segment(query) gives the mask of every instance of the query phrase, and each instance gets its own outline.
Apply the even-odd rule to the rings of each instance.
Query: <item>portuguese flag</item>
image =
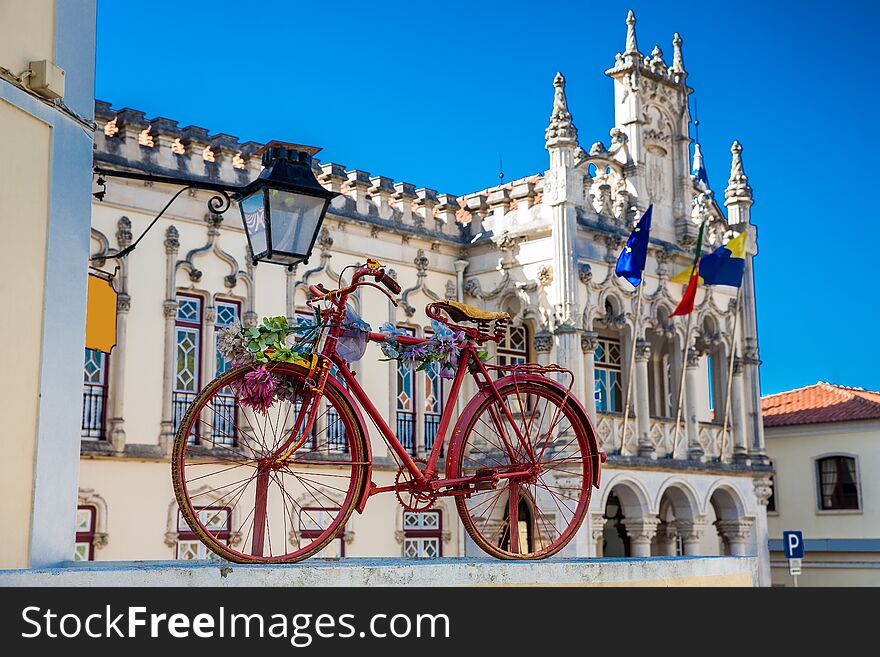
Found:
[[[705,223],[705,220],[700,227],[697,240],[696,251],[688,282],[685,292],[681,301],[673,312],[668,316],[682,316],[690,314],[694,308],[696,294],[699,278],[699,267]]]

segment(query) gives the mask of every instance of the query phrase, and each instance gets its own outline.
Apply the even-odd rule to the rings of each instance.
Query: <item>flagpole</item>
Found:
[[[725,403],[723,426],[721,441],[721,458],[723,459],[728,430],[731,404],[732,381],[736,350],[736,340],[738,324],[738,315],[742,286],[741,284],[737,291],[734,308],[733,318],[734,324],[732,333],[728,366],[728,375],[726,388]]]
[[[643,278],[638,287],[636,309],[633,327],[633,338],[630,353],[630,360],[627,375],[627,382],[625,400],[623,429],[622,433],[621,450],[625,447],[626,431],[628,424],[631,395],[632,382],[636,348],[636,343],[638,338],[641,313],[642,297],[645,282]]]
[[[676,448],[678,444],[678,440],[682,411],[685,382],[687,363],[687,355],[692,327],[692,320],[693,312],[688,314],[687,325],[682,354],[682,359],[680,371],[680,377],[677,407],[677,412],[672,445],[674,457]]]

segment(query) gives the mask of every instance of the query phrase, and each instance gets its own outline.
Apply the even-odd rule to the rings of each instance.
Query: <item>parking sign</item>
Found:
[[[800,531],[785,531],[783,534],[783,543],[786,559],[802,559],[804,555],[804,550],[802,532]]]

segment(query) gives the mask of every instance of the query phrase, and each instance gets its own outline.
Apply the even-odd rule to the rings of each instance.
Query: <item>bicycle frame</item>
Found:
[[[324,359],[312,392],[316,395],[322,395],[332,363],[347,386],[341,392],[354,407],[360,407],[374,423],[388,446],[394,451],[403,467],[409,472],[412,478],[407,484],[427,493],[443,495],[467,494],[466,485],[484,480],[515,479],[526,478],[531,474],[528,469],[488,475],[482,477],[477,475],[455,479],[440,479],[436,477],[438,463],[455,410],[455,404],[447,402],[457,400],[466,374],[470,371],[480,391],[488,389],[501,404],[499,406],[506,417],[501,419],[495,410],[492,414],[510,456],[521,447],[533,457],[531,446],[523,437],[509,409],[504,403],[488,371],[478,356],[474,343],[470,341],[462,345],[458,369],[446,399],[434,444],[423,472],[404,447],[349,368],[348,363],[336,353],[336,343],[343,330],[342,323],[349,294],[356,286],[367,285],[385,291],[377,285],[358,280],[367,275],[379,276],[373,270],[362,268],[356,272],[347,288],[335,291],[325,291],[318,288],[312,289],[313,294],[320,295],[317,300],[328,300],[337,308],[323,311],[330,326],[323,338],[319,359]],[[518,446],[511,445],[501,425],[506,419],[514,431]],[[400,484],[385,487],[370,486],[366,496],[400,489]],[[429,340],[410,336],[400,336],[396,339],[403,345],[416,345]],[[307,435],[317,413],[317,403],[312,405],[303,435]],[[371,332],[367,335],[370,342],[385,342],[385,334]],[[300,421],[296,422],[290,442],[298,432]],[[288,442],[277,452],[281,453],[289,447]],[[451,487],[459,487],[459,490],[440,491]],[[313,372],[318,363],[313,363]]]

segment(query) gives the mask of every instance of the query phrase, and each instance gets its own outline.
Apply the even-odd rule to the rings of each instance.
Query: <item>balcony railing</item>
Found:
[[[430,452],[433,448],[437,435],[440,423],[441,415],[432,413],[426,413],[424,419],[424,424],[425,446],[426,452]],[[441,449],[441,456],[442,454],[442,447]]]
[[[339,416],[337,411],[332,408],[328,408],[326,415],[327,429],[327,435],[328,449],[338,451],[347,451],[347,444],[344,425]]]
[[[415,413],[404,411],[397,411],[396,422],[396,435],[398,440],[405,449],[411,454],[415,454]]]
[[[84,384],[82,415],[81,438],[104,439],[105,435],[106,407],[107,391],[104,385]]]
[[[179,392],[175,391],[172,395],[172,415],[174,431],[176,433],[190,404],[195,400],[196,394],[191,392]],[[195,422],[191,430],[188,443],[193,444],[197,443],[199,432],[199,422]]]
[[[234,395],[231,394],[227,395],[217,395],[212,403],[213,409],[210,429],[212,438],[214,444],[225,445],[234,445],[236,441],[236,429],[237,407],[236,401]]]

